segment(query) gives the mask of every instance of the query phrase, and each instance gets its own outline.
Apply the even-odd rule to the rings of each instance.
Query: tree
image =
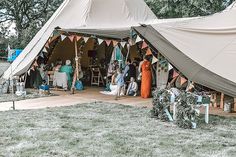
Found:
[[[8,32],[6,31],[6,27],[9,27],[13,22],[16,26],[15,28],[16,32],[16,35],[9,38],[14,46],[15,47],[20,48],[24,48],[36,33],[45,23],[55,11],[58,7],[61,4],[62,0],[0,0],[1,1],[0,10],[0,18],[1,32],[3,32],[4,36],[8,36]]]
[[[235,0],[146,0],[147,3],[155,14],[160,18],[177,18],[186,17],[203,16],[212,14],[221,11],[234,1]]]

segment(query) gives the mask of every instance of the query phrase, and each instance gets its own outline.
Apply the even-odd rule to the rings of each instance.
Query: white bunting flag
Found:
[[[158,62],[158,60],[154,55],[152,59],[152,64],[156,64],[154,63]]]
[[[127,42],[122,42],[120,43],[123,48],[125,47],[126,43]]]
[[[61,35],[61,41],[65,41],[63,40],[68,36],[62,35]]]
[[[138,36],[137,35],[136,42],[137,43],[141,41],[143,40]]]
[[[83,37],[85,43],[87,43],[87,42],[89,39],[89,37]]]
[[[101,45],[102,44],[104,40],[99,38],[98,39],[98,44]]]
[[[47,50],[45,46],[43,49],[43,52],[47,53]]]

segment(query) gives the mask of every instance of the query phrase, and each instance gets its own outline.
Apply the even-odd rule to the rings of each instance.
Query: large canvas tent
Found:
[[[161,52],[168,60],[171,63],[187,77],[191,80],[197,83],[222,92],[231,96],[236,97],[236,72],[234,69],[236,66],[236,3],[234,3],[222,12],[210,16],[181,20],[172,20],[161,22],[144,27],[143,26],[133,28],[155,48]]]
[[[62,4],[48,21],[43,27],[35,36],[31,41],[26,47],[18,58],[13,62],[11,67],[4,73],[3,78],[8,79],[12,75],[20,75],[26,72],[30,67],[36,56],[38,55],[45,45],[45,44],[56,27],[60,27],[63,31],[75,32],[101,36],[110,38],[121,39],[127,38],[130,34],[130,30],[132,26],[137,26],[141,24],[149,24],[156,20],[156,17],[143,0],[65,0]]]

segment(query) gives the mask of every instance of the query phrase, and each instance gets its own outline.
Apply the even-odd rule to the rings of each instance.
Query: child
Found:
[[[115,100],[117,100],[121,95],[121,91],[124,86],[125,82],[124,81],[123,73],[122,73],[121,69],[118,68],[117,71],[116,83],[117,85],[117,94]]]
[[[134,77],[131,77],[130,79],[130,83],[129,83],[126,95],[131,96],[136,96],[137,94],[138,86],[137,81],[136,83]]]

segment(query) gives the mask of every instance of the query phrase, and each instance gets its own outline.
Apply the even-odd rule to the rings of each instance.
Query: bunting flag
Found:
[[[148,47],[148,46],[145,41],[143,41],[142,48],[140,49],[144,49]]]
[[[175,78],[179,76],[179,72],[178,74],[174,69],[173,76],[173,78]]]
[[[45,46],[47,48],[49,48],[49,43],[47,42]]]
[[[44,55],[42,51],[39,55],[40,57],[44,58]]]
[[[97,38],[98,40],[98,44],[101,45],[102,44],[104,40],[99,38]]]
[[[183,77],[181,77],[180,80],[180,84],[181,86],[188,81]]]
[[[152,64],[156,64],[154,63],[158,62],[158,60],[154,55],[152,59]]]
[[[115,40],[111,41],[113,42],[113,45],[114,47],[118,45],[119,42]]]
[[[75,37],[76,36],[72,35],[67,38],[69,38],[71,42],[73,42]]]
[[[64,41],[67,36],[66,36],[62,34],[61,37],[61,41]]]
[[[120,43],[123,48],[125,47],[126,43],[127,42],[122,42]]]
[[[141,41],[143,40],[138,36],[137,35],[136,42],[137,43]]]
[[[152,55],[151,49],[149,47],[146,52],[146,55]]]
[[[87,43],[87,42],[89,39],[89,37],[83,37],[85,43]]]
[[[76,36],[76,41],[78,41],[83,37],[80,36]]]
[[[44,47],[42,52],[48,53],[47,52],[47,51],[46,47]]]
[[[105,40],[105,41],[108,47],[111,43],[111,40]]]

